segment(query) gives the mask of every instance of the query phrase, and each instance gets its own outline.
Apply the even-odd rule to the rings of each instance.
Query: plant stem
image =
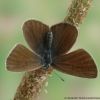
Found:
[[[71,5],[68,10],[69,10],[68,13],[69,14],[65,17],[64,22],[66,22],[72,24],[76,26],[80,26],[78,25],[81,24],[83,20],[86,16],[89,8],[90,8],[91,5],[93,0],[73,0]]]
[[[48,78],[48,75],[54,70],[50,69],[49,69],[46,71],[42,69],[41,69],[34,71],[30,72],[26,72],[17,90],[15,95],[14,100],[37,100],[37,98],[38,98],[41,91],[45,83]],[[80,22],[81,24],[83,20],[87,14],[88,10],[90,7],[92,0],[73,0],[71,5],[70,6],[68,10],[68,15],[65,17],[64,22],[69,23],[76,26],[79,26]]]
[[[26,72],[19,86],[15,95],[14,100],[36,100],[38,97],[43,87],[44,86],[49,74],[52,72],[52,68],[49,68],[47,71],[43,69],[35,70],[37,71]]]

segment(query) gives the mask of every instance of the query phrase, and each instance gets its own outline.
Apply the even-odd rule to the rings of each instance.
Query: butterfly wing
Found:
[[[42,67],[41,62],[41,57],[36,54],[33,52],[32,52],[22,45],[20,44],[18,44],[12,51],[9,55],[6,62],[6,66],[8,70],[18,72],[25,71],[29,71],[38,69]]]
[[[30,20],[26,22],[25,22],[23,26],[23,31],[25,38],[27,42],[31,48],[31,49],[35,51],[36,53],[41,54],[43,53],[43,42],[46,34],[49,30],[49,27],[41,22],[39,21],[34,20]]]
[[[95,78],[97,75],[97,69],[93,59],[92,58],[85,50],[81,49],[77,50],[68,54],[63,55],[59,56],[54,59],[53,67],[58,70],[68,74],[81,77],[88,78]]]
[[[54,56],[62,54],[66,54],[64,53],[68,52],[68,50],[72,47],[76,40],[78,33],[78,32],[75,26],[71,25],[67,23],[61,23],[56,25],[55,25],[51,27],[51,30],[53,34],[53,41],[52,48],[53,54]]]

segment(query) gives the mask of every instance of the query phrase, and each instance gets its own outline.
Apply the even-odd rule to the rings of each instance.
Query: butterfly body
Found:
[[[43,67],[46,69],[51,65],[52,61],[52,51],[51,47],[52,47],[53,36],[52,32],[48,32],[46,35],[45,40],[46,40],[44,44],[45,44],[44,49],[43,60],[42,61],[44,62],[41,62],[45,65]]]

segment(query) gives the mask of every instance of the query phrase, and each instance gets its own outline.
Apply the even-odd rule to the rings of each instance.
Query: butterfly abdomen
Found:
[[[43,59],[44,57],[43,61],[44,63],[44,67],[47,68],[49,67],[52,62],[51,53],[51,51],[49,50],[47,51],[46,49]]]

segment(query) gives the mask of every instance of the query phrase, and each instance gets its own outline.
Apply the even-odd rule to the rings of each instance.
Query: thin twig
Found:
[[[26,72],[17,90],[15,95],[14,100],[36,100],[38,98],[41,91],[45,83],[48,78],[48,75],[54,70],[50,69],[49,69],[46,71],[42,69],[37,70],[32,72]],[[73,0],[71,5],[68,10],[68,15],[65,17],[64,22],[69,23],[76,26],[80,26],[79,25],[83,20],[87,14],[87,12],[90,7],[92,0]]]

